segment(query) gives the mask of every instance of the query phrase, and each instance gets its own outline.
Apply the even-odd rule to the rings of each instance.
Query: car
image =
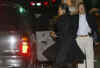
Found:
[[[32,26],[31,24],[33,23],[32,20],[33,19],[31,14],[30,14],[28,10],[27,10],[22,6],[18,4],[7,1],[0,1],[0,68],[33,68],[35,63],[36,63],[37,59],[36,58],[36,45],[35,36],[32,30],[31,26]]]

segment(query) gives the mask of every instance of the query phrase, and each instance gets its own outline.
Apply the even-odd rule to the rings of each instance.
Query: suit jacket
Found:
[[[76,60],[83,60],[85,57],[83,53],[81,51],[79,47],[78,47],[76,42],[74,38],[73,37],[73,23],[74,17],[72,16],[66,15],[64,15],[60,17],[59,18],[56,23],[56,33],[58,37],[56,40],[56,64],[60,64],[71,63]]]
[[[100,34],[98,30],[98,27],[96,21],[96,17],[92,15],[86,14],[86,17],[88,24],[90,27],[92,31],[91,36],[93,37],[94,41],[99,42],[100,42]],[[73,23],[74,21],[73,28],[73,38],[76,38],[77,36],[77,32],[79,24],[79,15],[78,15],[74,16],[74,18]]]

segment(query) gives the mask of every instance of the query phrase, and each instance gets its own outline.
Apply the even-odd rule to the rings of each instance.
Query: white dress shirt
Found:
[[[88,35],[88,33],[91,33],[91,29],[88,24],[86,17],[86,14],[83,14],[79,15],[79,25],[77,33],[77,35]]]

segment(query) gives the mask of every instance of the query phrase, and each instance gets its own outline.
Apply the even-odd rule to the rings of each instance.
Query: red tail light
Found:
[[[20,45],[20,54],[24,56],[30,56],[30,45],[28,41],[22,40],[21,44]]]
[[[35,6],[36,4],[36,3],[32,1],[33,2],[30,2],[31,7],[32,6]]]

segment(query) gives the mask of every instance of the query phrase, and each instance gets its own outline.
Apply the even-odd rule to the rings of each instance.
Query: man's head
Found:
[[[79,14],[85,14],[86,10],[85,9],[84,3],[79,3],[78,8],[79,6],[78,11],[79,9]]]

